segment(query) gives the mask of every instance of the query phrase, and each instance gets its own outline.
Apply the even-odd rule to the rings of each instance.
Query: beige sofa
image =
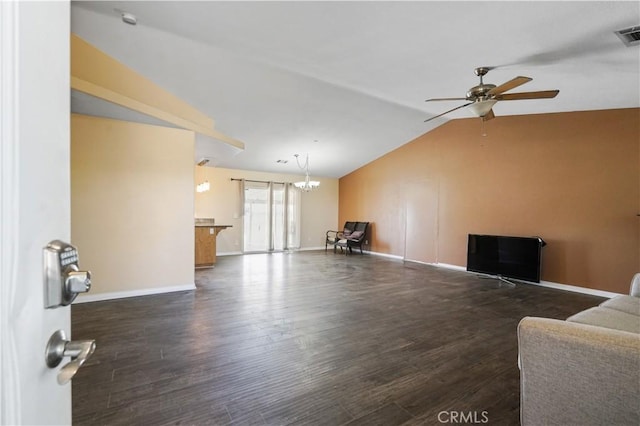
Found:
[[[572,425],[640,425],[640,272],[632,280],[630,295],[614,297],[593,308],[588,309],[570,317],[565,321],[546,318],[526,317],[520,321],[518,328],[519,361],[521,380],[521,422],[522,426],[555,425],[567,426]]]

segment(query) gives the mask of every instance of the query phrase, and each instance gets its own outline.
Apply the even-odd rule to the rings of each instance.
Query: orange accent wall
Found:
[[[481,136],[481,122],[477,119],[452,120],[340,179],[339,186],[339,221],[356,220],[372,222],[369,239],[371,251],[401,256],[409,260],[466,266],[467,233],[542,237],[548,244],[543,250],[542,280],[627,294],[632,275],[640,270],[640,174],[640,109],[627,109],[499,117],[486,123],[487,136]]]

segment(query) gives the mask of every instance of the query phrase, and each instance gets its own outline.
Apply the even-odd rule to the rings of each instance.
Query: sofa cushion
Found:
[[[349,237],[349,239],[356,240],[360,238],[361,238],[364,233],[363,231],[354,231]]]
[[[602,327],[635,333],[640,333],[640,316],[633,315],[625,312],[598,306],[600,307],[594,307],[578,313],[568,318],[567,321]]]
[[[640,317],[640,298],[631,296],[624,295],[622,296],[617,296],[604,302],[600,304],[600,306],[634,315],[635,315]]]
[[[521,426],[562,425],[582,426],[591,425],[638,425],[640,417],[640,350],[640,336],[632,333],[553,319],[526,317],[518,325],[518,341],[521,364]]]

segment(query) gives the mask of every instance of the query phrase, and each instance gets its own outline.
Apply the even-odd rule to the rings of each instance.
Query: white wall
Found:
[[[194,146],[194,133],[190,131],[73,114],[71,125],[71,230],[72,242],[79,247],[80,264],[93,272],[91,292],[85,296],[85,300],[91,300],[102,294],[118,297],[174,290],[194,287],[193,168]]]
[[[195,217],[201,217],[214,218],[217,225],[233,225],[218,234],[217,241],[217,254],[238,253],[242,250],[241,240],[242,214],[243,209],[240,203],[240,182],[230,180],[231,178],[281,182],[293,182],[303,180],[303,175],[280,174],[221,168],[196,166],[193,192],[198,183],[208,180],[211,186],[210,191],[195,194]],[[324,247],[325,232],[330,229],[337,229],[338,213],[338,179],[312,176],[313,180],[321,181],[320,187],[316,190],[301,194],[301,249]]]

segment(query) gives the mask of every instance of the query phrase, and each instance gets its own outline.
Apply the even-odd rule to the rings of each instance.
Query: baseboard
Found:
[[[611,298],[622,294],[618,293],[601,290],[559,283],[541,280],[539,283],[526,281],[517,280],[518,282],[545,287],[574,292],[591,295],[608,298]],[[476,274],[473,272],[466,271],[466,268],[461,266],[442,263],[432,265],[439,267],[472,273]]]
[[[217,253],[216,256],[219,257],[227,256],[242,255],[243,253],[239,251],[235,252],[231,252]]]
[[[468,272],[465,267],[460,266],[451,264],[443,263],[433,263],[435,264],[431,264],[431,265],[448,269],[452,269],[454,270]]]
[[[384,253],[377,252],[364,250],[363,252],[367,254],[394,259],[399,260],[404,260],[403,256],[395,255]]]
[[[189,284],[185,285],[182,285],[133,290],[114,292],[80,295],[76,298],[73,304],[85,303],[110,300],[133,297],[150,295],[167,293],[181,291],[190,291],[196,289],[195,284]]]
[[[293,249],[288,250],[290,251],[311,251],[324,250],[324,246],[319,246],[315,247],[305,247]],[[237,252],[233,252],[217,253],[216,255],[217,257],[228,256],[241,255],[245,254],[239,251]],[[267,254],[270,252],[265,252],[263,253],[259,252],[257,253],[246,253],[249,254]],[[274,252],[277,253],[282,253],[280,252]]]
[[[611,298],[622,294],[613,292],[589,288],[541,280],[539,283],[526,281],[517,280],[518,282],[550,288],[597,296],[607,298]],[[466,270],[466,267],[444,263],[431,263],[405,259],[401,256],[397,256],[373,252],[368,252],[368,253],[381,256],[400,259],[409,262],[449,269],[459,271],[473,273]]]
[[[323,250],[326,248],[323,246],[319,246],[317,247],[302,247],[298,249],[295,250],[297,251],[310,251]]]
[[[533,282],[529,284],[535,285],[563,290],[597,296],[606,298],[610,298],[622,295],[619,293],[612,292],[601,290],[588,288],[559,283],[544,281],[541,280],[540,283],[535,283]]]

